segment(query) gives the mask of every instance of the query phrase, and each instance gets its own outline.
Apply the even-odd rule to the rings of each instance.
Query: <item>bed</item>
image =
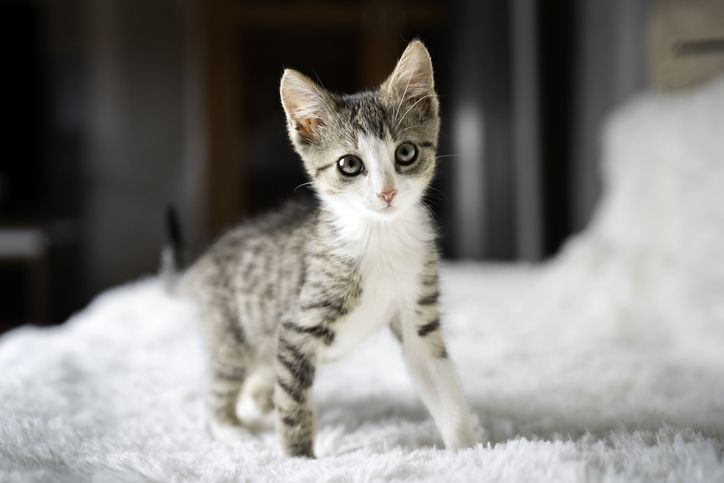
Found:
[[[443,269],[444,329],[475,415],[478,446],[467,450],[447,451],[403,370],[398,346],[386,332],[376,336],[348,358],[320,369],[314,391],[318,415],[317,460],[281,458],[271,429],[230,442],[215,441],[206,433],[203,400],[206,384],[203,359],[191,306],[166,294],[157,278],[143,279],[100,294],[91,305],[57,328],[22,327],[0,337],[0,481],[380,481],[724,481],[724,79],[693,91],[665,95],[645,94],[617,111],[605,128],[604,196],[588,229],[568,242],[558,257],[540,265],[446,264]]]

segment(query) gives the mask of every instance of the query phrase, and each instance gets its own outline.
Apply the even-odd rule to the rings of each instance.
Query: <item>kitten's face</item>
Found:
[[[404,52],[394,71],[378,90],[349,95],[336,95],[325,91],[308,78],[295,71],[286,70],[281,83],[282,103],[286,112],[290,136],[321,199],[338,212],[360,214],[382,219],[392,218],[420,201],[434,174],[436,148],[439,125],[437,97],[435,93],[430,58],[423,44],[414,40]]]

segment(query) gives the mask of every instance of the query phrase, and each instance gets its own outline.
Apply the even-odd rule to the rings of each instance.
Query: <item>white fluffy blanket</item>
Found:
[[[620,110],[607,129],[606,195],[589,230],[572,241],[556,259],[542,266],[447,265],[444,278],[445,331],[479,424],[477,448],[454,452],[444,450],[431,420],[415,396],[403,370],[398,348],[387,334],[381,334],[345,360],[321,369],[315,388],[318,413],[317,460],[286,459],[278,455],[272,430],[230,443],[215,442],[205,433],[203,361],[191,311],[184,303],[167,298],[153,278],[107,292],[63,326],[55,329],[20,328],[0,338],[0,481],[378,481],[724,481],[724,81],[691,93],[667,97],[647,96]]]

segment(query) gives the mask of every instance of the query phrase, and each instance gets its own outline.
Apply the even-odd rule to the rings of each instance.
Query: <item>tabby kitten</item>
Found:
[[[450,449],[474,445],[471,416],[442,337],[439,312],[438,263],[435,229],[421,197],[434,176],[439,120],[430,56],[421,42],[413,41],[405,50],[393,73],[377,90],[348,95],[331,94],[300,73],[287,68],[281,80],[281,100],[287,119],[289,136],[306,169],[320,203],[316,207],[289,205],[277,212],[227,233],[181,277],[181,288],[199,302],[212,379],[209,399],[212,432],[217,435],[233,433],[243,425],[236,413],[237,399],[254,402],[265,413],[275,408],[279,441],[285,455],[314,457],[314,420],[311,390],[317,364],[343,356],[379,328],[388,325],[401,344],[409,374]]]

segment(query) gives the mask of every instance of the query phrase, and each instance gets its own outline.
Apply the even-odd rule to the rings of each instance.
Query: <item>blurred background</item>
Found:
[[[235,222],[273,208],[290,196],[305,196],[303,170],[286,137],[277,84],[284,67],[294,67],[321,81],[330,90],[348,92],[376,86],[389,74],[409,39],[421,38],[431,51],[442,108],[439,175],[430,200],[441,226],[443,252],[447,259],[538,261],[555,254],[567,236],[585,227],[599,196],[599,129],[608,111],[642,89],[671,89],[693,84],[724,67],[724,2],[717,0],[518,0],[392,1],[92,0],[0,0],[2,140],[0,171],[0,331],[24,323],[60,323],[105,288],[155,272],[163,239],[163,212],[168,203],[178,206],[191,257]]]

